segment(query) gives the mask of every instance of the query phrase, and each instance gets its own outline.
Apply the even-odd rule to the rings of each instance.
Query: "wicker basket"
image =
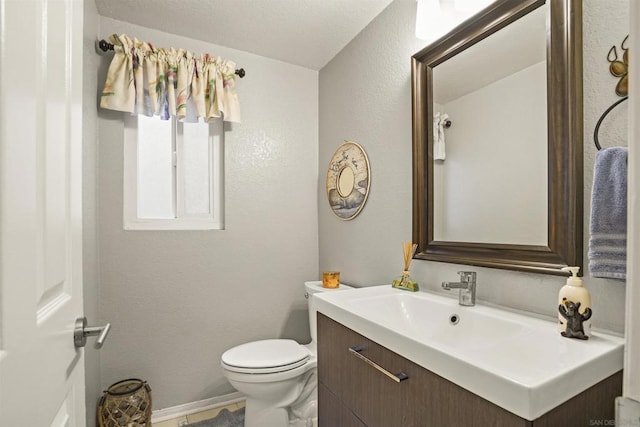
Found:
[[[101,398],[97,408],[97,414],[99,427],[151,427],[151,422],[152,400],[151,393],[151,389],[146,381],[138,379],[126,379],[113,384],[106,390]]]

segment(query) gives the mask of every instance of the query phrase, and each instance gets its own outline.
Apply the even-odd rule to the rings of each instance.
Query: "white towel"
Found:
[[[449,117],[446,113],[435,112],[434,117],[434,124],[433,129],[434,133],[433,142],[433,154],[435,160],[445,160],[446,155],[445,150],[445,143],[444,128],[445,124]]]

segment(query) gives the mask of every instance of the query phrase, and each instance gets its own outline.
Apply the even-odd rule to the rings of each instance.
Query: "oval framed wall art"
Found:
[[[367,199],[370,185],[370,168],[368,158],[363,148],[357,143],[350,141],[344,141],[336,150],[329,164],[326,180],[326,189],[329,205],[336,216],[343,220],[350,220],[356,217],[362,209]]]

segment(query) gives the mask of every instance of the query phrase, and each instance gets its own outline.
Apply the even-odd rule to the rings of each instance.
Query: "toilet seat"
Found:
[[[259,374],[267,374],[287,371],[305,365],[311,356],[310,350],[293,340],[287,339],[271,339],[251,342],[240,345],[228,350],[223,354],[221,359],[223,367],[227,370],[240,373]]]

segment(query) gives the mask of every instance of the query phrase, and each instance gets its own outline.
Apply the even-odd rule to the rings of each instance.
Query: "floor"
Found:
[[[224,406],[188,415],[173,419],[163,421],[157,423],[153,423],[153,427],[178,427],[204,420],[214,418],[223,409],[227,409],[232,412],[245,406],[245,400],[240,402],[234,403]]]

